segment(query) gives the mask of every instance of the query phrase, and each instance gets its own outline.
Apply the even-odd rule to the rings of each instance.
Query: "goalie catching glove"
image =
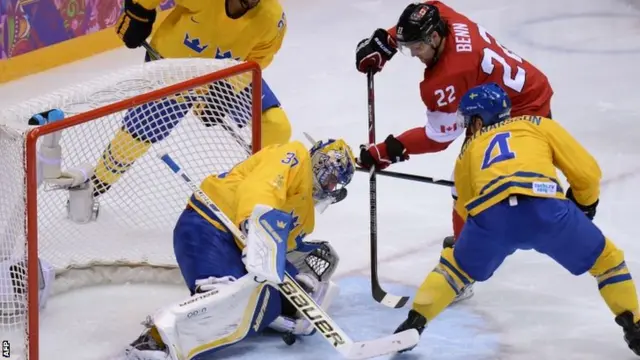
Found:
[[[316,240],[301,242],[296,250],[287,253],[287,260],[300,272],[295,277],[296,281],[307,291],[317,304],[324,309],[328,309],[332,302],[339,294],[339,286],[330,280],[339,263],[339,256],[329,242]],[[288,333],[297,336],[306,336],[315,334],[314,326],[283,297],[283,314],[276,319],[269,327],[274,330],[284,333]]]

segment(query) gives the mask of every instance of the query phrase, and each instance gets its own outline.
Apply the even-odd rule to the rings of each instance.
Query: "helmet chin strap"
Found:
[[[442,44],[442,42],[444,39],[441,35],[440,37],[440,41],[438,45],[436,46],[435,47],[431,41],[429,41],[430,48],[431,47],[434,51],[434,55],[428,66],[432,66],[436,64],[439,59],[440,54],[439,53],[439,49]]]

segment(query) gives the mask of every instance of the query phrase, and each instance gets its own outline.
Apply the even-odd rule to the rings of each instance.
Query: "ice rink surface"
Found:
[[[640,124],[640,105],[638,101],[640,78],[640,8],[631,0],[489,0],[485,1],[453,0],[446,2],[484,26],[499,41],[546,72],[555,91],[552,107],[554,118],[568,128],[599,160],[604,174],[602,192],[596,223],[624,250],[631,273],[640,273],[640,243],[635,225],[640,196],[636,186],[640,169],[640,146],[637,141]],[[490,359],[499,360],[576,359],[587,360],[635,358],[622,339],[622,333],[599,296],[595,281],[587,275],[575,278],[549,259],[532,252],[520,252],[509,258],[490,281],[477,285],[475,298],[447,310],[427,329],[418,348],[393,359]],[[354,48],[359,40],[370,35],[375,28],[392,26],[407,2],[394,0],[282,0],[290,26],[282,49],[264,75],[293,122],[294,138],[303,140],[303,130],[317,138],[343,137],[355,148],[367,139],[365,77],[354,70]],[[42,320],[43,359],[106,359],[135,338],[141,329],[138,323],[153,309],[183,296],[184,290],[173,287],[123,285],[79,290],[52,298]],[[439,257],[442,238],[451,233],[451,197],[447,188],[379,177],[378,205],[380,272],[392,290],[412,294]],[[313,238],[330,240],[343,258],[338,272],[343,292],[330,314],[357,340],[390,333],[403,320],[407,310],[388,309],[372,301],[367,280],[369,219],[367,177],[360,173],[349,186],[349,197],[319,217]],[[424,124],[425,116],[418,89],[423,67],[417,60],[397,55],[376,78],[377,139]],[[143,52],[120,49],[0,87],[0,104],[7,105],[143,60]],[[288,347],[275,336],[266,336],[221,353],[221,358],[262,359],[338,359],[338,355],[317,336]],[[449,179],[459,146],[458,141],[443,153],[413,157],[409,162],[393,166],[393,170]]]

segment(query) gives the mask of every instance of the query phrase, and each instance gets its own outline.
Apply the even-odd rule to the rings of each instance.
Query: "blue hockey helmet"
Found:
[[[469,126],[473,117],[477,116],[481,118],[484,126],[491,125],[500,122],[509,118],[511,111],[511,101],[508,95],[500,86],[495,83],[487,83],[472,88],[463,95],[458,106],[458,114],[461,122],[464,127]]]

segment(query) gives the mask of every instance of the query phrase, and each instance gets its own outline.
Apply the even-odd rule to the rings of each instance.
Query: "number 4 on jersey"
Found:
[[[516,154],[510,150],[508,140],[512,134],[509,132],[505,132],[496,134],[490,141],[485,151],[483,160],[481,168],[483,170],[488,168],[494,164],[500,162],[508,160],[515,158]]]

